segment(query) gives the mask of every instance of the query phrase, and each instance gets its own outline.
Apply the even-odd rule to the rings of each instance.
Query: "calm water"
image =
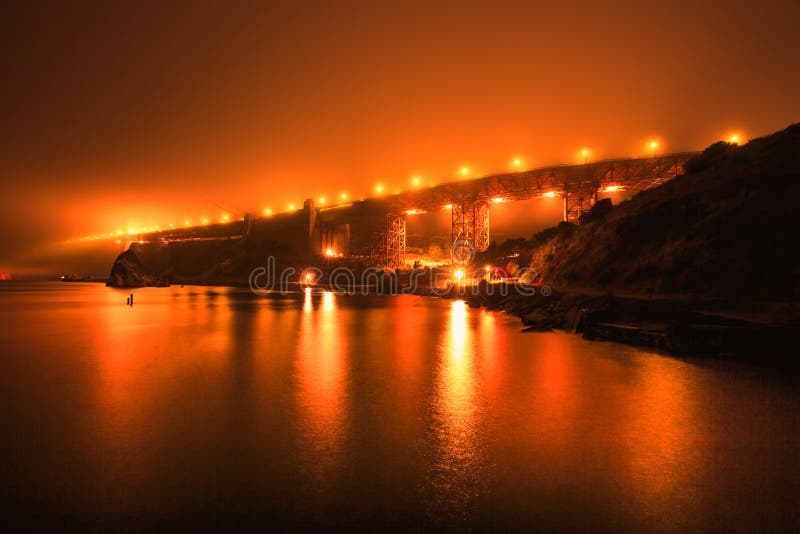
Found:
[[[412,297],[360,298],[304,293],[273,299],[256,298],[241,290],[196,287],[137,290],[134,307],[124,305],[128,293],[90,284],[9,284],[0,286],[2,496],[14,516],[39,524],[138,528],[191,522],[198,526],[373,524],[398,527],[684,530],[758,530],[797,527],[800,516],[800,384],[795,375],[742,364],[680,360],[612,343],[593,343],[565,333],[521,334],[518,320],[449,301]]]

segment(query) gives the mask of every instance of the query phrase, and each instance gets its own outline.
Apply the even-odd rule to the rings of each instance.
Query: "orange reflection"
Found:
[[[310,288],[306,288],[304,298],[303,315],[299,325],[299,340],[296,357],[297,399],[300,416],[299,427],[301,439],[309,442],[306,446],[315,453],[307,458],[309,470],[314,473],[318,483],[324,481],[328,474],[335,472],[340,459],[345,431],[345,352],[345,339],[338,320],[340,313],[336,305],[336,296],[331,292],[322,293],[322,307],[314,310],[312,302],[313,296]]]
[[[698,470],[703,469],[703,453],[710,445],[700,441],[703,434],[697,402],[690,395],[698,388],[691,382],[696,375],[695,370],[682,362],[652,354],[645,354],[640,358],[647,358],[637,377],[637,391],[641,392],[641,397],[626,402],[620,414],[619,443],[629,451],[621,456],[627,460],[628,477],[634,492],[653,509],[663,506],[659,513],[666,513],[685,482],[698,477]]]
[[[175,376],[198,365],[211,369],[224,367],[230,344],[231,307],[226,289],[210,288],[200,291],[196,299],[172,299],[178,288],[135,290],[134,307],[124,305],[129,292],[108,290],[101,293],[106,300],[106,305],[96,313],[97,329],[95,353],[97,369],[97,450],[117,454],[122,450],[147,450],[148,430],[171,428],[168,418],[175,408],[166,404],[165,399],[195,394],[204,399],[210,396],[211,384],[204,383],[205,390],[193,387],[190,381],[176,381]],[[186,327],[188,314],[192,316],[192,345],[204,348],[192,354],[192,358],[174,359],[175,328]],[[132,455],[144,462],[140,470],[146,470],[146,456]]]
[[[463,513],[468,503],[474,496],[480,483],[481,459],[476,417],[476,398],[477,388],[474,366],[474,350],[471,331],[468,324],[469,312],[464,301],[457,300],[451,303],[448,326],[440,351],[434,395],[434,429],[437,439],[435,445],[436,460],[432,480],[432,490],[446,513],[456,515]]]

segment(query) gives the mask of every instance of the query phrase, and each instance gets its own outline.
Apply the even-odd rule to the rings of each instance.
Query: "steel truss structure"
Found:
[[[404,214],[391,213],[387,214],[385,222],[374,227],[371,236],[370,258],[376,264],[394,268],[405,266],[406,235],[406,219]]]
[[[476,179],[451,182],[425,189],[403,192],[388,199],[393,213],[414,213],[443,208],[452,208],[452,221],[451,236],[454,243],[466,244],[476,251],[486,251],[490,242],[489,207],[492,203],[555,196],[562,198],[564,209],[564,220],[577,223],[580,216],[591,208],[597,200],[600,192],[617,190],[640,191],[659,185],[681,174],[686,161],[698,153],[687,152],[652,157],[598,161],[581,165],[563,165],[525,171],[492,175]],[[399,266],[404,262],[405,240],[405,217],[396,214],[388,216],[382,239],[374,240],[372,258],[386,265]]]
[[[589,210],[598,199],[599,188],[596,182],[592,181],[586,181],[573,184],[562,192],[564,208],[564,220],[577,223],[581,215]]]
[[[451,229],[451,242],[454,244],[458,243],[462,246],[470,247],[473,252],[481,252],[486,250],[490,245],[489,224],[489,203],[485,201],[473,201],[461,200],[452,204]]]
[[[386,235],[386,264],[388,267],[397,268],[405,265],[406,236],[406,219],[404,215],[398,214],[387,214]]]
[[[571,193],[584,191],[589,183],[600,191],[609,187],[636,191],[650,188],[670,180],[682,172],[683,165],[695,152],[644,158],[600,161],[581,165],[564,165],[519,172],[492,175],[481,178],[447,183],[423,190],[405,192],[395,196],[392,203],[402,205],[404,210],[428,210],[440,208],[463,201],[477,202],[481,201],[490,202],[494,199],[502,199],[507,201],[522,200],[552,195],[564,196]]]

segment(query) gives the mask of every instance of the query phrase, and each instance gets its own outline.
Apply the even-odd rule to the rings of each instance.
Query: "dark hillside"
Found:
[[[529,257],[532,266],[541,273],[541,281],[560,288],[645,293],[650,288],[661,294],[690,294],[702,296],[781,301],[796,301],[800,295],[800,255],[797,251],[800,208],[800,125],[793,125],[785,130],[740,146],[722,142],[714,144],[688,163],[685,174],[661,186],[641,193],[613,208],[600,202],[578,227],[565,224],[545,231],[528,241],[514,243],[522,258]]]

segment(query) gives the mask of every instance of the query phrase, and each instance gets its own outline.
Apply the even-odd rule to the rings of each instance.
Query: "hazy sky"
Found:
[[[145,224],[159,224],[271,208],[278,211],[309,196],[366,195],[378,181],[393,189],[407,186],[412,175],[441,182],[466,164],[475,173],[503,170],[515,156],[532,166],[576,160],[576,151],[587,145],[595,158],[643,154],[646,140],[659,138],[665,151],[701,148],[735,130],[752,137],[772,132],[800,119],[800,46],[796,36],[800,1],[654,2],[618,0],[614,2],[405,2],[173,2],[23,3],[4,7],[0,23],[1,110],[0,125],[0,170],[3,190],[0,220],[0,268],[16,268],[29,248],[47,242]]]

